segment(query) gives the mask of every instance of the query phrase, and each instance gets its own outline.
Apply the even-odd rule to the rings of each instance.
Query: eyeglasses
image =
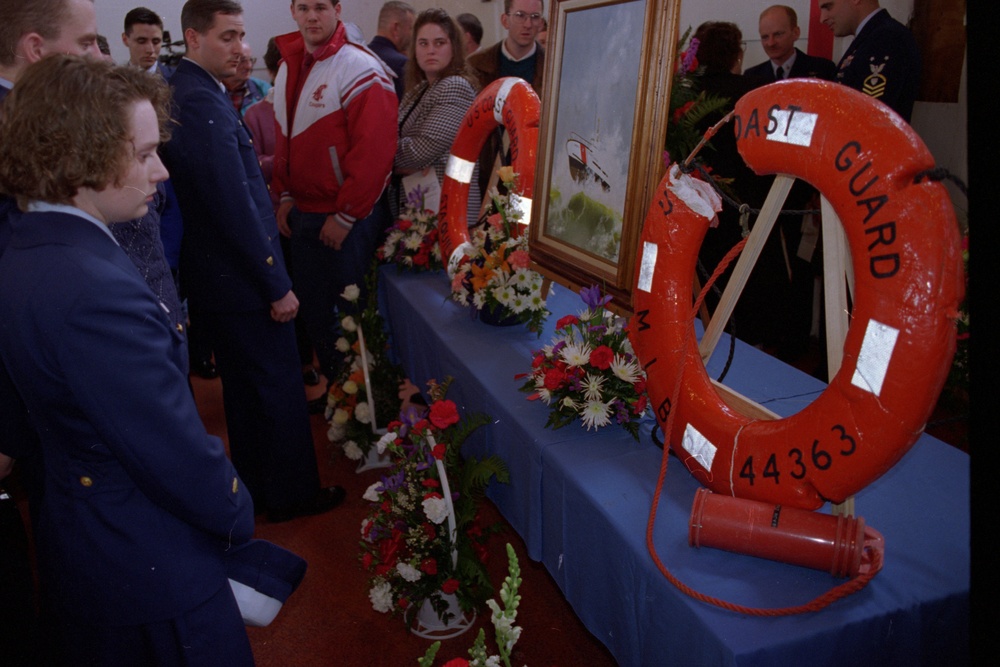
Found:
[[[517,11],[507,14],[515,21],[519,23],[525,23],[529,21],[532,23],[539,23],[542,19],[542,15],[539,13],[533,13],[529,14],[522,11]]]
[[[239,64],[249,63],[253,67],[256,65],[257,59],[256,57],[252,57],[248,58],[246,57],[240,57]]]

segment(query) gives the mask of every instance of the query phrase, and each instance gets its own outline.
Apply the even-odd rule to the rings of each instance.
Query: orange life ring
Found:
[[[467,211],[469,190],[476,162],[489,135],[499,126],[505,127],[510,139],[511,164],[518,176],[521,187],[520,202],[524,223],[530,219],[539,123],[540,103],[538,96],[527,82],[517,77],[504,77],[494,81],[483,89],[465,115],[452,146],[447,163],[439,206],[438,228],[442,257],[447,258],[448,273],[451,277],[463,258],[473,252],[468,231]]]
[[[697,213],[684,201],[704,205],[683,191],[684,175],[675,167],[665,176],[645,220],[634,300],[633,345],[648,375],[648,394],[664,432],[671,410],[675,410],[669,440],[674,451],[700,483],[719,493],[815,510],[825,501],[841,502],[879,477],[903,456],[921,434],[949,371],[956,340],[955,320],[964,289],[959,234],[949,196],[942,184],[926,180],[916,185],[914,176],[934,166],[934,160],[915,132],[892,111],[867,96],[837,84],[808,80],[788,80],[754,90],[736,103],[734,123],[739,151],[748,165],[760,174],[783,173],[807,180],[829,200],[841,220],[851,252],[856,286],[841,368],[820,395],[800,412],[779,420],[756,420],[725,404],[709,378],[696,345],[690,296],[697,254],[712,216]]]

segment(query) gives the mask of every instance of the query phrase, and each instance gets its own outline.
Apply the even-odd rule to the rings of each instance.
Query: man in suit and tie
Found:
[[[768,60],[746,70],[744,76],[753,79],[761,85],[786,78],[812,77],[833,81],[837,71],[833,62],[827,59],[809,55],[794,46],[800,35],[800,29],[797,23],[797,15],[793,8],[783,5],[773,5],[764,10],[759,17],[759,35]]]
[[[837,81],[879,100],[891,108],[905,120],[910,121],[915,100],[919,91],[920,55],[915,38],[905,26],[892,18],[886,10],[880,7],[878,0],[820,0],[821,21],[833,30],[835,37],[855,36],[838,64]]]
[[[137,7],[127,13],[124,20],[124,31],[122,35],[122,42],[128,48],[130,55],[128,65],[154,73],[158,73],[166,79],[171,75],[173,69],[158,61],[163,41],[163,25],[161,17],[151,10],[144,7]]]
[[[245,34],[242,6],[233,0],[187,0],[180,19],[188,52],[171,77],[176,125],[172,139],[162,148],[185,219],[180,271],[188,292],[189,306],[211,342],[223,387],[223,396],[232,460],[254,497],[255,508],[265,511],[272,522],[328,511],[344,500],[344,490],[338,486],[321,489],[292,321],[299,306],[282,258],[277,226],[269,194],[249,134],[220,80],[237,72]]]

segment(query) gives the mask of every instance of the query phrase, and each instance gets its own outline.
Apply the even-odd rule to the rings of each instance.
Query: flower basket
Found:
[[[542,276],[529,268],[528,237],[521,232],[520,219],[524,214],[516,202],[520,197],[515,190],[516,176],[509,167],[502,167],[500,175],[507,194],[501,195],[494,189],[490,193],[494,213],[488,215],[486,225],[472,229],[469,257],[455,266],[451,284],[453,301],[471,307],[482,322],[498,326],[507,326],[519,323],[526,325],[528,330],[539,334],[549,313],[546,307]]]
[[[395,263],[399,269],[420,272],[440,270],[444,268],[438,238],[437,213],[423,207],[423,196],[419,188],[410,194],[398,218],[387,231],[385,240],[377,251],[377,256],[380,261],[387,263]]]
[[[326,418],[329,422],[328,437],[331,442],[340,443],[346,456],[358,462],[357,473],[390,465],[390,461],[382,454],[375,451],[373,445],[385,432],[385,425],[391,416],[399,413],[401,402],[397,392],[403,378],[402,370],[388,360],[388,342],[381,317],[377,308],[377,264],[366,279],[367,295],[366,305],[357,318],[349,315],[343,318],[341,324],[343,335],[336,343],[338,350],[344,354],[345,370],[331,385],[327,398]],[[341,296],[350,302],[356,302],[360,297],[360,290],[355,284],[347,287]]]
[[[447,384],[431,386],[432,405],[422,411],[412,408],[400,420],[389,423],[387,433],[378,442],[375,449],[389,454],[393,466],[365,491],[364,498],[370,502],[370,512],[362,523],[361,565],[369,574],[369,597],[376,611],[401,615],[413,633],[435,638],[458,635],[471,625],[470,615],[494,592],[485,570],[486,539],[498,526],[481,527],[476,513],[489,480],[508,481],[507,469],[499,458],[463,459],[459,450],[468,434],[491,421],[487,415],[472,415],[460,420],[454,403],[443,398]]]
[[[515,379],[527,379],[520,391],[530,392],[529,400],[541,400],[552,408],[545,426],[559,428],[577,420],[589,430],[595,430],[613,423],[619,425],[637,439],[641,422],[647,411],[646,376],[640,367],[628,336],[625,321],[604,309],[611,297],[602,296],[598,286],[582,289],[580,293],[587,308],[578,315],[568,315],[557,321],[556,334],[551,344],[534,353],[530,372],[517,375]]]

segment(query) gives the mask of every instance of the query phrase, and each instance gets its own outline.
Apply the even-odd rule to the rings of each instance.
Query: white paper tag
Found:
[[[853,385],[879,396],[900,330],[871,319],[868,323],[852,380]]]
[[[648,293],[652,292],[652,286],[655,270],[655,266],[658,253],[658,246],[654,243],[646,241],[643,246],[640,269],[640,273],[637,284],[638,289]]]
[[[682,448],[686,451],[707,470],[711,470],[712,465],[717,448],[691,424],[687,424],[682,440]]]
[[[812,136],[818,119],[818,114],[800,111],[782,110],[775,110],[771,113],[777,122],[777,130],[766,135],[768,140],[808,147],[811,143]]]

